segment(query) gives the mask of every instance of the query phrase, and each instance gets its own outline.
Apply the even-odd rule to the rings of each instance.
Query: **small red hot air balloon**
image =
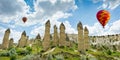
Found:
[[[27,21],[27,17],[23,17],[22,20],[24,23]]]
[[[104,28],[106,24],[107,24],[110,19],[110,13],[106,10],[102,10],[98,11],[98,12],[96,16],[98,20],[103,27]]]

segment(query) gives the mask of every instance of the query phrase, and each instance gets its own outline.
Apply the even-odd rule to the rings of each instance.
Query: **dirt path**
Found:
[[[52,48],[52,49],[45,52],[42,54],[44,55],[48,54],[54,51],[55,49],[56,48]]]

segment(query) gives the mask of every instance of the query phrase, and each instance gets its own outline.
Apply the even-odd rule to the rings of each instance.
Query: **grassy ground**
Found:
[[[10,57],[2,57],[4,56],[0,57],[0,60],[10,60]],[[17,56],[17,59],[20,59],[24,57],[25,56],[19,56],[21,55]]]
[[[8,57],[0,57],[0,60],[10,60],[10,58]]]
[[[83,58],[84,59],[86,59],[87,56],[85,55],[81,56],[81,55],[77,50],[76,46],[75,45],[72,47],[62,47],[64,48],[59,47],[55,47],[55,50],[49,54],[53,55],[52,56],[52,60],[55,60],[60,57],[64,59],[65,60],[79,60]],[[114,60],[114,58],[118,58],[119,60],[120,56],[120,52],[116,51],[110,51],[110,52],[107,50],[103,51],[99,51],[95,49],[90,49],[92,50],[88,50],[86,53],[89,55],[92,55],[88,57],[90,58],[88,59],[93,60],[93,59],[96,60],[96,59],[99,60]],[[36,54],[42,50],[41,46],[40,48],[37,48],[33,47],[32,50],[31,54],[34,55],[32,54]],[[0,57],[0,60],[10,60],[10,57]],[[21,59],[22,58],[27,56],[19,55],[18,54],[17,59]],[[16,48],[17,51],[26,49],[24,48]],[[6,50],[2,50],[4,51],[0,51],[0,54],[2,52],[6,52]],[[46,59],[48,56],[48,54],[46,54]]]

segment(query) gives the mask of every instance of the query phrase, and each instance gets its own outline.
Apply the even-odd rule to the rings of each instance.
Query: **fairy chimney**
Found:
[[[88,37],[89,32],[86,26],[84,29],[84,46],[85,50],[88,50],[89,48],[89,35]]]
[[[38,34],[35,39],[35,40],[34,44],[38,46],[41,46],[41,39],[40,34]]]
[[[78,34],[78,51],[79,51],[83,52],[84,50],[84,46],[83,33],[83,27],[81,22],[79,22],[77,26]]]
[[[9,46],[9,41],[10,29],[8,28],[5,32],[2,44],[2,49],[7,49]]]
[[[13,47],[14,43],[13,44],[14,41],[12,37],[9,41],[9,48]]]
[[[25,30],[22,34],[20,39],[18,43],[18,47],[25,47],[27,44],[27,40],[28,36],[27,38],[26,33]]]
[[[54,25],[54,29],[53,40],[53,46],[57,46],[59,42],[59,39],[57,30],[57,26],[55,25]]]
[[[39,33],[36,37],[36,39],[41,39],[41,38]]]
[[[59,46],[65,46],[66,44],[66,36],[65,31],[65,27],[63,23],[61,23],[60,26],[60,35]]]
[[[48,50],[50,46],[50,21],[48,20],[45,25],[45,33],[42,44],[43,48],[44,51]]]

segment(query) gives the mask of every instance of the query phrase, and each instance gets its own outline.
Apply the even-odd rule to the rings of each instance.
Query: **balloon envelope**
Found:
[[[24,23],[28,20],[27,19],[26,17],[23,17],[22,20]]]
[[[102,10],[98,11],[98,12],[96,16],[98,20],[103,27],[104,29],[104,27],[108,22],[110,18],[110,13],[106,10]]]

